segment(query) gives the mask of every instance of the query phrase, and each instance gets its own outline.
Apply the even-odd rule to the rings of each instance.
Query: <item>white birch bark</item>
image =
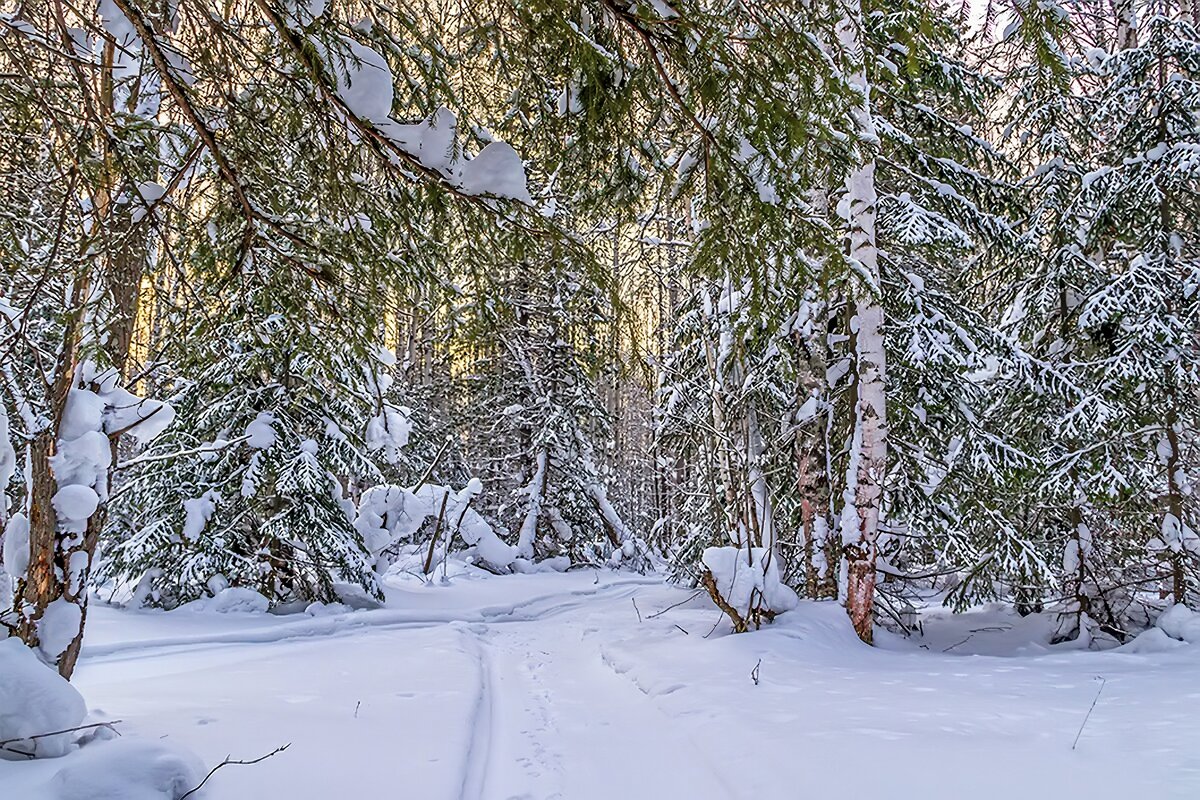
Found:
[[[847,508],[842,516],[844,603],[856,631],[864,642],[872,642],[872,613],[875,592],[877,543],[879,532],[884,479],[887,465],[886,370],[876,228],[877,198],[873,149],[878,138],[870,106],[870,86],[866,75],[862,39],[862,12],[859,0],[845,0],[844,16],[837,26],[838,42],[852,69],[847,82],[857,95],[851,117],[854,131],[864,148],[846,180],[847,197],[848,253],[852,275],[854,314],[851,327],[855,343],[855,426],[847,478]]]

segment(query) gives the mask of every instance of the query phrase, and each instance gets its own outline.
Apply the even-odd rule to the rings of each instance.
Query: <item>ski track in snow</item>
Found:
[[[496,606],[424,616],[418,612],[384,609],[373,609],[345,615],[326,617],[304,617],[294,621],[282,616],[275,624],[259,628],[186,636],[168,637],[152,640],[121,641],[96,645],[85,644],[81,656],[90,662],[101,663],[125,659],[193,652],[207,647],[216,648],[229,646],[266,644],[305,639],[350,636],[369,630],[399,630],[438,627],[456,623],[488,623],[535,622],[576,610],[598,597],[630,598],[642,587],[656,583],[636,579],[610,582],[595,589],[567,593],[565,602],[561,594],[540,596],[508,606]]]
[[[478,672],[478,686],[476,700],[469,719],[468,744],[464,757],[462,789],[459,796],[461,800],[486,800],[487,779],[491,758],[491,743],[495,737],[493,713],[494,692],[492,658],[489,648],[485,641],[486,626],[477,624],[461,629],[465,642],[465,650],[476,657]]]
[[[487,579],[397,591],[390,608],[322,617],[119,612],[102,606],[75,680],[100,720],[119,717],[130,734],[181,742],[211,765],[225,757],[252,758],[290,741],[289,751],[253,767],[220,770],[210,783],[213,800],[303,800],[333,797],[411,797],[420,800],[740,800],[786,800],[842,794],[852,774],[863,794],[937,800],[1084,797],[1091,799],[1200,797],[1200,759],[1191,743],[1200,730],[1200,691],[1193,689],[1200,647],[1162,654],[1072,653],[1034,645],[1022,656],[1003,658],[956,653],[970,646],[989,646],[981,635],[949,654],[939,652],[965,637],[958,628],[984,630],[980,621],[948,619],[922,642],[883,637],[884,647],[869,650],[856,641],[840,608],[810,602],[757,634],[703,638],[720,616],[707,599],[648,579],[573,574]],[[1108,685],[1075,751],[1069,748],[1096,687],[1095,676],[1106,675]],[[997,634],[997,650],[1012,654],[1020,630]],[[761,665],[761,683],[750,679],[756,663]],[[0,762],[0,798],[6,796]]]

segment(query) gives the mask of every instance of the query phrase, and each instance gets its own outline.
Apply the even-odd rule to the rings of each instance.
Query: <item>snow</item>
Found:
[[[1200,643],[1200,613],[1195,612],[1183,605],[1179,604],[1172,606],[1160,615],[1155,623],[1157,628],[1171,638],[1191,643]]]
[[[127,43],[136,38],[134,26],[119,9],[113,0],[100,0],[97,4],[97,12],[106,31],[120,43]]]
[[[70,441],[69,446],[61,447],[51,458],[51,464],[54,469],[57,481],[61,484],[77,484],[87,486],[94,485],[98,475],[106,471],[111,462],[112,454],[108,436],[98,429],[88,430]]]
[[[425,556],[414,551],[402,558],[401,545],[411,540],[426,522],[442,516],[442,532],[440,536],[443,543],[456,536],[473,548],[472,552],[499,570],[507,568],[519,554],[518,550],[501,539],[489,522],[470,506],[473,499],[483,491],[483,483],[473,477],[464,489],[455,491],[449,487],[427,484],[415,490],[384,484],[367,489],[360,498],[354,523],[367,548],[384,567],[390,565],[400,571],[423,570]],[[444,550],[438,549],[435,554],[439,559],[444,557]]]
[[[64,652],[79,632],[82,615],[80,606],[61,597],[48,604],[38,622],[37,630],[40,650],[51,660],[55,659]]]
[[[52,499],[52,504],[60,521],[74,522],[85,521],[95,512],[99,502],[99,498],[95,490],[88,486],[78,485],[66,485],[59,489]]]
[[[97,787],[108,779],[98,765],[102,755],[115,776],[141,764],[139,775],[174,775],[170,754],[147,751],[125,758],[115,750],[128,738],[185,747],[213,766],[225,757],[252,759],[290,742],[289,750],[254,766],[220,769],[205,790],[221,800],[396,795],[438,800],[463,797],[598,800],[611,798],[725,800],[845,794],[847,775],[854,775],[854,796],[1005,800],[1014,797],[1191,798],[1200,790],[1200,760],[1193,745],[1200,726],[1194,682],[1200,649],[1177,641],[1170,650],[1089,652],[1049,646],[1053,614],[1020,617],[999,604],[956,615],[936,608],[923,611],[923,634],[908,639],[880,630],[876,649],[860,644],[838,605],[805,601],[758,632],[732,636],[724,617],[702,593],[605,569],[491,576],[479,571],[458,573],[446,584],[386,581],[387,607],[355,612],[333,604],[306,614],[214,614],[207,610],[125,611],[94,604],[76,684],[92,702],[124,720],[122,742],[92,742],[59,762],[95,755]],[[0,762],[0,796],[40,800],[59,764]],[[1104,689],[1074,751],[1070,748],[1101,682]],[[121,799],[172,797],[128,791]],[[195,768],[180,756],[179,770]]]
[[[148,212],[166,193],[166,188],[155,182],[142,182],[137,184],[136,188],[139,199],[137,206],[132,210],[131,220],[135,225],[142,220]],[[181,62],[180,71],[184,68]]]
[[[286,0],[285,6],[292,18],[302,27],[309,25],[324,14],[327,8],[327,0],[305,0],[301,3],[294,0]]]
[[[23,577],[28,567],[30,558],[29,541],[29,523],[24,514],[15,514],[9,520],[3,532],[3,570],[10,576],[17,578]]]
[[[516,200],[528,204],[533,203],[527,188],[524,166],[519,156],[511,146],[502,142],[490,142],[477,155],[462,165],[461,188],[468,195],[485,195]]]
[[[181,606],[186,610],[218,613],[223,614],[259,614],[266,613],[269,607],[269,599],[251,589],[243,587],[226,587],[217,591],[213,597],[196,600]]]
[[[113,727],[103,725],[111,720],[88,721],[87,707],[80,692],[15,638],[0,641],[0,740],[6,743],[0,753],[0,796],[34,800],[177,800],[201,782],[205,773],[201,762],[182,746],[159,741],[150,741],[133,736],[114,739]]]
[[[9,484],[16,471],[17,460],[16,453],[10,438],[10,427],[6,409],[0,403],[0,519],[4,518],[8,503],[7,492]]]
[[[323,42],[312,39],[312,44],[334,79],[335,93],[352,115],[374,127],[377,131],[427,169],[439,174],[451,185],[466,194],[515,200],[532,205],[523,162],[511,145],[496,141],[488,142],[473,159],[460,154],[456,146],[458,119],[451,110],[442,106],[427,118],[415,123],[401,123],[391,118],[395,78],[382,54],[351,38],[342,36],[338,47],[331,49]],[[310,15],[302,11],[296,16],[303,21]]]
[[[146,445],[170,426],[175,418],[174,409],[167,404],[156,400],[140,398],[124,389],[115,387],[103,394],[107,405],[104,424],[104,432],[111,435],[119,431],[126,431],[141,445]]]
[[[190,499],[184,501],[185,521],[183,533],[184,539],[190,541],[197,539],[201,534],[214,513],[220,500],[220,494],[209,489],[201,497]]]
[[[458,153],[455,144],[458,122],[452,111],[441,106],[427,119],[416,123],[404,124],[389,120],[375,120],[377,128],[401,149],[415,157],[422,166],[439,173],[453,186],[468,195],[493,197],[516,200],[528,204],[533,203],[527,187],[527,178],[521,158],[509,144],[497,141],[488,142],[473,158]]]
[[[114,369],[98,370],[93,362],[84,361],[79,366],[76,378],[80,385],[69,391],[59,427],[56,452],[51,457],[58,489],[52,500],[59,527],[65,531],[81,535],[86,529],[87,521],[108,496],[108,473],[112,460],[112,439],[126,432],[144,446],[173,422],[175,412],[169,405],[158,401],[140,398],[119,386],[119,375]],[[74,577],[82,576],[86,564],[81,564]]]
[[[454,145],[457,127],[457,119],[451,111],[443,106],[438,108],[428,119],[414,124],[406,124],[392,123],[385,128],[389,138],[415,157],[424,166],[430,169],[441,171],[449,170],[455,161]]]
[[[777,612],[790,611],[799,600],[793,590],[780,582],[777,557],[767,548],[760,548],[710,547],[704,551],[702,562],[715,578],[717,589],[726,602],[746,618],[752,607],[759,607]]]
[[[335,79],[336,93],[352,114],[365,121],[376,122],[386,122],[391,112],[395,80],[390,68],[381,54],[349,37],[341,36],[339,40],[340,46],[331,50],[321,43],[314,40],[314,45]]]
[[[382,451],[390,463],[395,463],[401,449],[407,446],[412,429],[408,409],[387,406],[376,416],[367,423],[366,442],[368,451],[373,452]]]
[[[55,774],[49,784],[48,797],[54,800],[178,800],[203,780],[205,771],[199,760],[186,750],[161,742],[121,738],[96,743],[84,748]]]
[[[256,449],[268,449],[274,445],[277,437],[273,426],[275,422],[274,416],[269,412],[259,412],[254,420],[248,424],[245,430],[246,444],[250,447]]]
[[[676,18],[679,16],[677,11],[673,8],[664,0],[649,0],[649,5],[660,19],[667,20]]]
[[[105,401],[96,393],[82,389],[70,390],[59,428],[59,438],[66,440],[74,440],[90,432],[101,429]]]
[[[81,725],[87,710],[81,694],[57,673],[42,663],[33,652],[16,639],[0,640],[0,741],[16,740],[10,747],[42,757],[62,756],[71,746],[71,737],[66,734],[21,741],[23,737],[66,730]],[[0,789],[3,785],[3,772],[0,772]],[[0,752],[0,758],[9,756]]]

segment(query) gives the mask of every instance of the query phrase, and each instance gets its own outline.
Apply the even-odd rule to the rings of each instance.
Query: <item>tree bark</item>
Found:
[[[848,253],[852,274],[854,316],[852,323],[856,384],[855,425],[849,466],[847,499],[854,505],[842,518],[842,535],[846,607],[857,634],[866,643],[872,643],[872,617],[875,593],[877,544],[887,463],[886,381],[886,360],[883,337],[883,314],[876,234],[877,201],[874,150],[878,140],[870,105],[870,86],[866,75],[861,37],[862,9],[858,0],[849,0],[837,28],[838,40],[853,69],[847,80],[857,95],[851,120],[863,151],[847,178],[848,224]]]

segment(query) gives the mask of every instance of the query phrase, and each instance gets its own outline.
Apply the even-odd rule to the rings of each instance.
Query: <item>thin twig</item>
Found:
[[[1101,676],[1096,676],[1101,684],[1083,721],[1076,736],[1071,749],[1074,751],[1085,727],[1095,707],[1106,684],[1106,679]]]
[[[965,638],[960,641],[953,644],[943,650],[942,652],[948,652],[953,649],[960,645],[964,644],[972,638],[974,634],[970,634]]]
[[[235,439],[219,442],[210,442],[195,448],[181,450],[176,452],[150,455],[139,457],[127,462],[116,465],[113,469],[122,470],[148,463],[179,458],[191,455],[205,455],[219,452],[232,446],[251,439],[249,434]]]
[[[704,590],[699,590],[686,599],[665,608],[648,616],[647,619],[652,619],[664,614],[668,611],[685,604],[689,602],[704,593]]]
[[[220,763],[213,767],[199,785],[191,789],[180,797],[179,800],[184,800],[200,790],[217,771],[223,767],[230,765],[254,765],[285,751],[289,748],[291,743],[290,742],[260,757],[250,760],[233,760],[228,757]]]
[[[35,753],[24,751],[11,746],[17,743],[37,740],[54,736],[98,728],[106,728],[116,731],[112,726],[122,722],[122,720],[114,720],[112,721],[93,723],[65,729],[21,737],[0,740],[0,750],[11,752],[30,758],[36,758]]]

